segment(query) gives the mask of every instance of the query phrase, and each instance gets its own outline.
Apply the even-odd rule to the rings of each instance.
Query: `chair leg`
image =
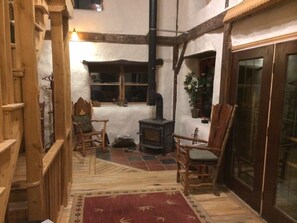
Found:
[[[189,194],[189,184],[188,179],[185,179],[184,186],[184,192],[185,196],[188,196]]]
[[[85,141],[86,140],[82,139],[82,154],[85,158],[86,154],[85,145]]]
[[[106,152],[105,141],[105,133],[102,133],[102,138],[101,136],[102,142],[102,150],[104,154]]]
[[[220,192],[217,184],[215,183],[214,182],[213,188],[214,192],[213,192],[215,196],[220,196]]]
[[[181,179],[180,172],[180,165],[181,164],[177,163],[177,175],[176,182],[179,183],[181,182],[180,177]]]
[[[184,192],[185,196],[188,196],[189,194],[189,172],[190,171],[186,170],[184,182]]]

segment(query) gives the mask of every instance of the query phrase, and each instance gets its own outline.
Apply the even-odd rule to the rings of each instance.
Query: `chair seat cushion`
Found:
[[[189,151],[189,156],[192,161],[208,161],[213,162],[218,160],[218,157],[213,153],[207,150],[201,150],[193,149]]]

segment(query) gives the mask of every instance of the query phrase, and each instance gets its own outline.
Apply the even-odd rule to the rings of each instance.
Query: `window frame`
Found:
[[[92,94],[92,86],[118,86],[118,94],[116,100],[104,101],[99,103],[110,103],[117,102],[124,103],[122,102],[128,103],[126,102],[133,103],[138,103],[142,104],[147,103],[148,83],[148,78],[145,83],[133,82],[129,81],[125,82],[125,75],[129,73],[138,73],[144,75],[148,75],[148,62],[140,62],[132,61],[120,60],[118,61],[94,62],[87,61],[83,61],[84,64],[88,66],[89,73],[90,77],[90,84],[91,96]],[[142,86],[146,87],[146,97],[145,101],[127,101],[126,96],[127,91],[126,88],[128,86]],[[94,73],[107,73],[105,74],[111,73],[118,74],[118,81],[116,82],[106,83],[94,82],[91,76]]]

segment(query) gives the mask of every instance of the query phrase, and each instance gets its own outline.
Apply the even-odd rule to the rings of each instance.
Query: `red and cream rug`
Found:
[[[199,204],[191,196],[185,197],[181,191],[171,188],[172,189],[152,190],[143,190],[104,192],[95,192],[83,194],[75,194],[71,211],[69,223],[210,223],[211,221]]]

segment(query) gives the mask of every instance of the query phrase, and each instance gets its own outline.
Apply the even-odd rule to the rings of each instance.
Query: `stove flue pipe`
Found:
[[[155,79],[156,73],[156,43],[157,23],[157,0],[150,0],[149,5],[149,48],[148,75],[148,105],[155,105],[156,81],[156,77]]]

